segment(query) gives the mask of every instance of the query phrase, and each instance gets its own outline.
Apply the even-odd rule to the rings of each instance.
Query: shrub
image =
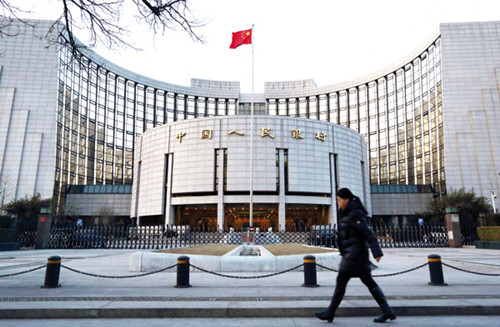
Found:
[[[500,241],[500,226],[491,226],[487,227],[478,227],[478,234],[481,241]]]
[[[494,213],[490,212],[486,214],[486,219],[488,223],[486,223],[490,226],[500,226],[500,214],[498,213]]]

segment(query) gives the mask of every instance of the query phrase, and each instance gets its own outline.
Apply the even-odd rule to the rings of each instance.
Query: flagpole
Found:
[[[249,223],[250,227],[253,227],[253,149],[254,127],[254,33],[253,28],[254,30],[254,24],[252,24],[252,43],[251,41],[252,47],[252,74],[251,97],[251,131],[250,154],[250,193],[249,214]]]

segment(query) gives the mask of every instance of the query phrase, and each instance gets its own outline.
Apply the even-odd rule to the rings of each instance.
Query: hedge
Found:
[[[490,226],[486,227],[478,227],[478,235],[481,241],[500,241],[500,226]]]

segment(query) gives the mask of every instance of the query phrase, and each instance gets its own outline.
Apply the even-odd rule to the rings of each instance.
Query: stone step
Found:
[[[312,317],[314,312],[324,310],[328,304],[328,300],[314,300],[248,301],[228,299],[227,301],[220,300],[206,301],[166,301],[108,300],[96,298],[93,300],[87,299],[68,301],[45,301],[34,298],[30,301],[2,301],[0,311],[0,319],[15,319],[94,318],[230,318],[239,317],[243,318],[284,317]],[[446,299],[423,300],[419,299],[393,299],[388,300],[397,316],[492,315],[497,315],[500,311],[500,300],[484,298],[460,298]],[[337,312],[337,316],[379,316],[380,310],[373,299],[351,299],[343,301]]]

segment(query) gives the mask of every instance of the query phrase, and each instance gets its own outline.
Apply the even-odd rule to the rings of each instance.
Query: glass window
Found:
[[[186,101],[187,109],[187,119],[195,118],[195,106],[197,99],[197,97],[189,96],[187,96],[187,103]]]
[[[308,98],[307,98],[309,109],[309,118],[312,119],[319,119],[319,102],[317,97],[313,96]]]
[[[338,102],[338,95],[335,93],[331,93],[329,99],[330,97],[330,122],[334,123],[335,124],[339,124]]]
[[[299,101],[298,106],[299,104],[299,116],[304,118],[307,117],[307,100],[304,98],[300,98]]]
[[[274,116],[276,116],[278,114],[277,107],[278,109],[277,100],[275,99],[270,99],[268,103],[268,109],[269,115]]]
[[[326,95],[323,95],[319,96],[319,104],[320,120],[324,121],[328,121],[328,99]]]
[[[347,91],[341,91],[339,95],[339,124],[343,126],[348,126],[348,113],[349,115],[348,108],[348,96]]]
[[[211,117],[217,115],[216,110],[216,105],[217,99],[212,98],[208,98],[207,103],[207,115]]]
[[[227,99],[227,114],[230,116],[235,116],[236,114],[236,110],[237,100],[233,99],[229,99],[228,101]]]
[[[288,112],[290,117],[297,117],[299,116],[298,103],[299,103],[298,99],[293,98],[288,100]]]
[[[177,102],[176,114],[177,112],[176,119],[177,121],[181,121],[185,119],[186,101],[187,103],[186,97],[183,95],[177,95],[177,99],[176,104]]]
[[[287,116],[288,114],[288,103],[286,99],[280,99],[278,102],[278,115],[283,116]]]

